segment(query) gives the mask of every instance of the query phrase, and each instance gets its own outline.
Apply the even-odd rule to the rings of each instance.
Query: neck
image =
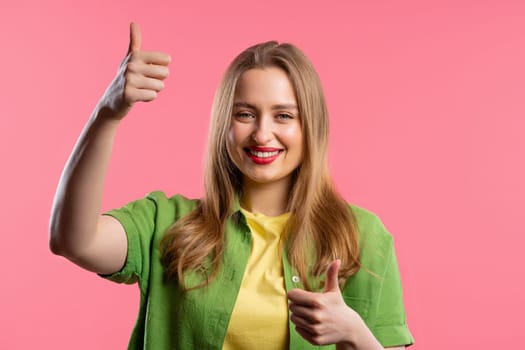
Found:
[[[267,216],[277,216],[286,212],[288,203],[291,184],[289,179],[273,183],[265,184],[251,182],[246,178],[243,187],[243,194],[240,200],[241,206],[250,212],[263,214]]]

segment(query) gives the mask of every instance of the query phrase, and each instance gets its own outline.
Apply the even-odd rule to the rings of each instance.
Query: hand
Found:
[[[120,66],[116,76],[106,91],[101,101],[101,107],[109,110],[112,118],[121,119],[127,114],[135,102],[140,101],[148,102],[154,100],[159,92],[164,88],[164,84],[163,80],[168,76],[169,72],[167,67],[171,60],[170,56],[166,53],[151,51],[141,51],[141,35],[139,27],[136,23],[130,23],[130,38],[128,51],[126,56]]]
[[[338,273],[340,265],[340,260],[336,260],[329,265],[326,274],[326,280],[324,289],[322,293],[318,293],[310,292],[299,289],[294,289],[288,292],[288,297],[290,301],[289,306],[291,313],[291,321],[295,324],[297,332],[305,339],[309,342],[315,345],[324,345],[345,342],[352,343],[351,338],[355,326],[363,324],[359,315],[353,310],[345,304],[338,283]]]

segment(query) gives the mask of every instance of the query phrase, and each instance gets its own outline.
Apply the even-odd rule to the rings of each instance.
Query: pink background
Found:
[[[48,221],[52,199],[61,170],[87,118],[115,72],[127,48],[129,21],[137,21],[142,28],[144,49],[164,50],[172,55],[171,75],[158,101],[137,106],[120,128],[106,184],[105,209],[116,207],[156,189],[193,196],[200,196],[202,164],[211,100],[222,73],[234,55],[251,44],[270,39],[297,43],[314,62],[325,86],[332,122],[330,162],[335,181],[347,200],[377,212],[395,237],[404,288],[408,323],[417,343],[412,349],[516,349],[525,343],[522,316],[525,311],[523,269],[525,174],[525,101],[525,4],[520,0],[466,1],[325,1],[309,5],[304,1],[151,1],[90,1],[21,1],[3,1],[0,6],[1,120],[0,134],[2,239],[0,305],[0,349],[123,349],[127,344],[138,307],[138,287],[111,284],[50,253],[48,249]]]

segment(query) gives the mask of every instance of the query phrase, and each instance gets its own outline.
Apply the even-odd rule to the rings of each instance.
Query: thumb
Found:
[[[327,269],[326,276],[325,285],[323,291],[323,293],[339,290],[338,275],[339,270],[341,262],[340,259],[336,259],[331,263]]]
[[[137,23],[131,22],[130,25],[130,35],[128,53],[140,50],[141,44],[141,34],[140,29]]]

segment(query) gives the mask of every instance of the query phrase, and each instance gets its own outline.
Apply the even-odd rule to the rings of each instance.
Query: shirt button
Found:
[[[292,275],[292,282],[294,283],[298,283],[300,282],[300,278],[299,277],[294,275],[293,277]]]

